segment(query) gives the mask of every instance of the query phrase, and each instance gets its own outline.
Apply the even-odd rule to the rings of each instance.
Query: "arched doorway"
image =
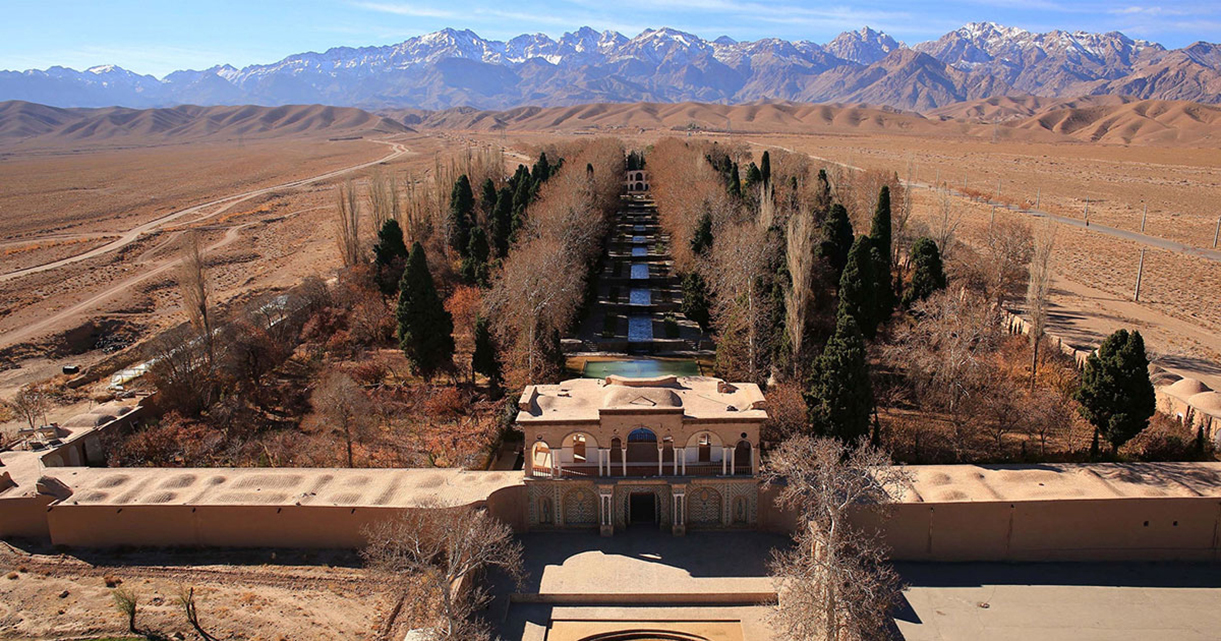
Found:
[[[656,434],[651,429],[640,427],[629,433],[627,447],[627,462],[629,466],[651,466],[654,474],[658,463],[658,440]],[[635,470],[647,474],[650,468],[642,467]]]
[[[734,449],[734,456],[733,460],[734,466],[734,470],[736,474],[753,474],[752,457],[752,445],[749,441],[740,440]]]
[[[610,459],[611,463],[622,464],[623,458],[622,439],[617,436],[612,438],[610,446]]]

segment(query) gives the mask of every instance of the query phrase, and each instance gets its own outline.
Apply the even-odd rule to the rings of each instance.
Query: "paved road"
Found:
[[[0,274],[0,282],[6,281],[64,266],[108,253],[133,243],[143,234],[149,233],[177,219],[201,212],[209,207],[220,206],[210,213],[195,220],[201,220],[219,215],[235,205],[258,196],[286,189],[304,186],[392,160],[412,152],[402,143],[374,140],[373,142],[389,145],[392,150],[388,155],[373,161],[331,171],[321,174],[272,186],[235,194],[176,211],[123,232],[117,239],[86,252],[44,264]]]
[[[1072,226],[1161,249],[1193,256],[1221,263],[1221,250],[1202,248],[1136,232],[1091,223],[1087,226],[1083,219],[1072,218],[1033,209],[1023,209],[1015,208],[1003,203],[994,203],[990,200],[977,201],[987,205],[995,204],[999,208],[1029,215],[1036,218],[1047,218],[1068,226]],[[811,154],[804,154],[811,158],[862,172],[862,167],[856,166]],[[764,147],[775,147],[796,154],[805,153],[779,146],[749,141],[753,145]],[[910,185],[918,188],[933,189],[935,186],[913,180]],[[949,192],[964,199],[969,197],[951,188]]]

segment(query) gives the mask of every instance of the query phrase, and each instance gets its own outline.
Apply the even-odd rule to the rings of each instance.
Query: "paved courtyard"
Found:
[[[773,548],[787,544],[786,537],[754,532],[697,532],[678,538],[651,528],[638,528],[604,538],[592,533],[533,533],[522,536],[530,579],[519,592],[507,585],[495,585],[497,599],[489,613],[504,639],[530,641],[574,641],[591,632],[615,629],[617,623],[631,629],[682,629],[718,641],[766,641],[772,637],[765,621],[769,608],[756,602],[772,590],[765,566]],[[895,621],[897,638],[912,641],[1038,640],[1189,641],[1221,638],[1221,563],[1087,563],[1077,564],[901,563],[896,566],[908,587]]]

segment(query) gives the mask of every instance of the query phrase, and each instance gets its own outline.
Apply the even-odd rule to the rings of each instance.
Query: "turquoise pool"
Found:
[[[587,361],[582,372],[582,376],[588,378],[603,378],[610,375],[615,375],[631,377],[651,377],[671,375],[684,376],[697,376],[701,375],[699,364],[695,361],[683,360],[663,360],[642,358],[638,359],[595,361]]]

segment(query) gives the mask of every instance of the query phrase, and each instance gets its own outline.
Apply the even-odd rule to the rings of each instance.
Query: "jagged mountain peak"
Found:
[[[1040,33],[990,22],[972,22],[931,41],[908,47],[884,32],[867,26],[842,33],[827,44],[769,38],[741,42],[724,35],[711,41],[673,27],[649,28],[630,38],[613,30],[600,31],[584,26],[555,38],[542,33],[524,34],[502,41],[487,39],[469,29],[446,28],[385,46],[341,47],[292,55],[276,62],[236,68],[222,64],[203,71],[177,71],[160,80],[107,64],[79,72],[61,67],[23,72],[0,72],[0,100],[17,99],[61,106],[159,106],[181,104],[325,104],[373,107],[445,109],[466,105],[488,108],[510,108],[528,104],[557,106],[597,102],[667,102],[696,101],[738,103],[769,100],[866,102],[905,109],[932,109],[956,100],[983,98],[1013,92],[1049,97],[1121,92],[1139,97],[1221,102],[1221,48],[1205,41],[1175,51],[1116,32],[1055,31]]]

